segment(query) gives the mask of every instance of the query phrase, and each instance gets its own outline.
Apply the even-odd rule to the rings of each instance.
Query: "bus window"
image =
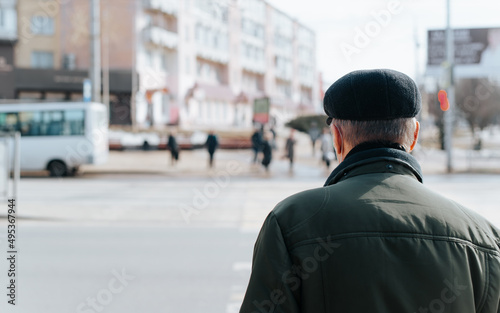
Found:
[[[10,132],[11,131],[15,131],[19,130],[19,126],[18,115],[17,113],[0,113],[0,131]]]
[[[52,136],[56,136],[63,135],[63,131],[64,117],[63,111],[47,111],[49,112],[45,112],[48,118],[47,119],[48,124],[47,129],[47,134],[45,135]]]
[[[84,135],[85,110],[68,110],[64,112],[65,116],[64,121],[65,119],[64,128],[64,135]]]
[[[23,136],[35,136],[39,134],[40,130],[40,122],[37,123],[35,118],[35,114],[39,112],[20,112],[19,115],[21,134]]]
[[[69,110],[65,111],[35,111],[19,112],[19,123],[22,136],[65,136],[84,135],[85,110]]]

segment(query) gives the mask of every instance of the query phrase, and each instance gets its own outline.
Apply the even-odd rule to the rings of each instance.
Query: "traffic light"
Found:
[[[449,108],[449,103],[446,91],[444,90],[440,90],[438,93],[438,98],[440,105],[441,110],[443,111],[447,111]]]

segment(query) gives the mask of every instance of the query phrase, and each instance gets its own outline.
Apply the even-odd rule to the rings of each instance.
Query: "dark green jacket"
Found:
[[[266,219],[255,245],[251,278],[240,312],[298,312],[319,313],[323,312],[396,313],[410,312],[500,313],[500,231],[479,215],[423,186],[419,165],[411,155],[399,149],[366,147],[351,153],[334,171],[323,188],[305,191],[292,196],[279,203]]]

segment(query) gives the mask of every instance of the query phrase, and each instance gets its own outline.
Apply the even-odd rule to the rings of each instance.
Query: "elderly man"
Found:
[[[263,225],[255,245],[252,272],[247,291],[240,312],[306,312],[310,313],[331,312],[373,312],[396,313],[409,312],[500,313],[500,231],[479,215],[428,189],[422,183],[422,175],[419,164],[409,153],[415,147],[419,131],[419,124],[415,118],[421,107],[421,98],[416,85],[407,75],[391,70],[354,71],[341,78],[326,91],[323,108],[327,114],[340,164],[330,175],[324,187],[299,193],[280,202],[269,215]]]

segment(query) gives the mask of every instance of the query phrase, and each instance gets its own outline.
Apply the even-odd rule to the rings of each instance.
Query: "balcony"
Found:
[[[292,79],[292,73],[291,69],[285,69],[287,70],[281,69],[276,69],[275,73],[275,77],[278,79],[285,81],[291,81]]]
[[[250,72],[261,74],[264,74],[266,70],[266,66],[264,61],[259,61],[261,62],[246,58],[242,58],[241,61],[241,66],[246,70]]]
[[[0,0],[1,5],[0,8],[0,41],[15,41],[18,39],[17,34],[17,13],[15,7],[16,1]]]
[[[150,42],[156,45],[164,47],[171,49],[176,49],[178,42],[178,35],[163,28],[155,26],[151,26],[145,30],[145,39]]]
[[[177,15],[178,11],[178,1],[176,0],[145,0],[145,6],[147,9],[160,11],[166,14],[173,15]]]
[[[225,50],[216,49],[205,46],[198,46],[197,49],[197,55],[201,58],[218,63],[227,64],[229,60],[229,55],[227,51]]]
[[[305,77],[300,77],[299,80],[301,85],[304,86],[309,87],[313,87],[314,83],[314,80],[312,75],[308,75]]]

